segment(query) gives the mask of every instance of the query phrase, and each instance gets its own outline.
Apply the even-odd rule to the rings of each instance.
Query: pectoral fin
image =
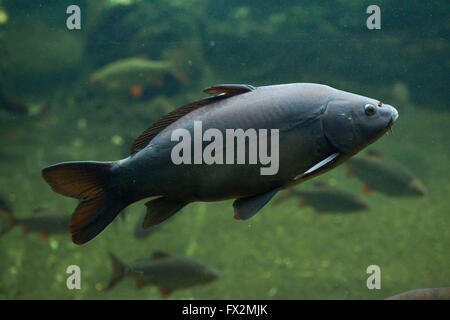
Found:
[[[234,201],[233,205],[234,209],[234,215],[235,219],[245,220],[248,219],[254,215],[268,203],[271,199],[280,189],[279,187],[268,192],[249,197],[244,198],[240,198]]]
[[[167,219],[174,214],[184,207],[188,203],[181,201],[165,197],[161,197],[150,201],[145,204],[147,207],[147,213],[144,219],[142,227],[145,229],[151,226],[157,225],[163,221]]]
[[[340,155],[339,151],[329,156],[323,160],[319,162],[309,169],[303,173],[300,174],[295,177],[294,180],[297,180],[307,175],[309,175],[314,174],[326,169],[331,165],[336,162],[336,161]]]

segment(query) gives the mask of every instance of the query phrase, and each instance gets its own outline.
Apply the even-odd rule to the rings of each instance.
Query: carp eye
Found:
[[[374,105],[370,104],[366,104],[368,105],[365,105],[365,112],[367,116],[371,116],[375,114],[376,113],[376,109]]]

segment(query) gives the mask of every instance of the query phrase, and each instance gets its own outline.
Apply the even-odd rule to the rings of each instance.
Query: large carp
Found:
[[[218,85],[205,89],[205,92],[216,95],[186,105],[168,114],[145,131],[133,144],[131,155],[127,159],[111,162],[71,162],[61,163],[45,168],[42,173],[43,177],[57,193],[82,200],[72,216],[70,228],[73,241],[79,245],[92,239],[108,225],[122,209],[139,200],[149,197],[158,197],[146,203],[147,211],[144,227],[155,225],[173,215],[190,202],[238,199],[233,203],[236,219],[247,219],[260,210],[280,189],[292,186],[332,169],[383,135],[398,117],[397,109],[378,100],[339,90],[320,84],[297,83],[290,84],[255,87],[248,85]],[[271,174],[261,174],[261,164],[229,162],[225,163],[175,164],[172,158],[172,149],[180,143],[174,140],[172,134],[179,128],[195,136],[198,122],[204,130],[213,129],[225,136],[230,129],[251,130],[267,130],[278,134],[277,144],[270,146],[271,152],[280,156],[277,170]],[[225,154],[230,151],[228,145],[218,143],[214,152]],[[257,146],[249,144],[249,149],[254,150]],[[242,156],[235,153],[233,161]],[[208,147],[203,136],[202,146]],[[191,141],[195,151],[197,141]],[[258,148],[268,148],[259,144]]]

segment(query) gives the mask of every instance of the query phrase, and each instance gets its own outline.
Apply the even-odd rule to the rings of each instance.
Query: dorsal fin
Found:
[[[146,147],[152,139],[165,128],[187,114],[194,110],[216,101],[221,100],[232,95],[223,95],[221,96],[216,96],[199,100],[189,104],[183,106],[169,113],[155,123],[144,131],[134,142],[131,149],[131,156]]]
[[[210,94],[238,94],[248,92],[256,89],[252,86],[251,85],[241,84],[218,84],[220,85],[215,85],[208,88],[204,89],[204,92]]]
[[[190,112],[214,102],[225,99],[234,95],[250,91],[256,89],[252,86],[248,85],[218,85],[203,90],[207,93],[226,93],[216,96],[202,99],[183,106],[169,113],[156,122],[142,133],[134,142],[131,149],[131,156],[144,148],[145,148],[152,139],[165,128]]]
[[[162,251],[154,251],[152,255],[152,260],[158,260],[164,258],[166,258],[170,256],[171,255]]]

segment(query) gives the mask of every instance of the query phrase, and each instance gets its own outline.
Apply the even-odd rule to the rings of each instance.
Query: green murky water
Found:
[[[36,207],[71,213],[77,202],[54,193],[41,177],[41,169],[51,164],[69,160],[114,160],[126,157],[134,138],[161,116],[181,105],[204,96],[202,89],[216,83],[246,83],[257,85],[296,82],[316,82],[379,99],[397,107],[400,117],[394,127],[394,135],[383,137],[370,147],[402,163],[423,181],[429,191],[424,197],[398,198],[372,193],[363,196],[372,209],[361,213],[317,215],[311,207],[299,208],[297,200],[291,199],[279,205],[270,203],[252,219],[243,222],[233,219],[232,201],[190,204],[154,234],[140,240],[133,236],[134,227],[145,209],[142,201],[131,206],[125,220],[118,219],[96,238],[83,246],[73,245],[69,235],[51,235],[46,242],[16,226],[0,239],[0,299],[161,299],[155,287],[137,290],[131,278],[126,278],[108,293],[104,291],[112,272],[107,252],[112,252],[127,263],[149,257],[154,249],[192,257],[218,269],[222,277],[211,284],[175,292],[169,297],[175,299],[379,299],[416,288],[449,286],[450,278],[449,121],[449,4],[445,1],[381,1],[381,30],[368,30],[366,24],[368,2],[324,1],[319,4],[272,1],[257,4],[251,1],[115,1],[77,2],[81,9],[81,30],[67,30],[65,9],[75,1],[44,1],[41,6],[30,1],[4,1],[0,3],[1,89],[29,106],[29,115],[20,115],[0,108],[0,190],[13,205],[17,217],[30,216]],[[155,75],[152,82],[131,91],[95,87],[89,79],[94,72],[110,62],[129,57],[145,57],[152,60],[171,60],[175,69]],[[361,195],[363,186],[357,179],[348,177],[344,167],[339,167],[317,179]],[[66,267],[77,264],[81,269],[81,290],[67,290]],[[377,264],[381,269],[381,290],[368,290],[366,267]]]

